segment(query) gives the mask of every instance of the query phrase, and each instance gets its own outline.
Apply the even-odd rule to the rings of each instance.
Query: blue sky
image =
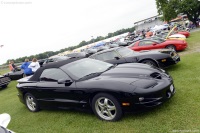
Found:
[[[5,63],[9,59],[14,59],[25,56],[28,56],[41,53],[47,51],[56,51],[70,46],[79,44],[83,40],[90,40],[92,36],[106,36],[107,34],[123,28],[128,28],[134,26],[134,22],[156,15],[157,15],[157,11],[156,7],[155,0],[70,0],[58,0],[60,1],[52,0],[2,0],[0,3],[0,14],[1,18],[0,25],[0,45],[4,45],[0,50],[0,64]]]

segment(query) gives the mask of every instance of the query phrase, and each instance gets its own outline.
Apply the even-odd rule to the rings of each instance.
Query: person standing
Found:
[[[38,68],[40,68],[40,66],[39,61],[38,63],[36,58],[33,58],[33,59],[29,66],[27,67],[30,68],[31,68],[33,73],[35,73]]]
[[[9,67],[10,71],[13,71],[13,67],[12,66],[11,61],[9,61]]]
[[[10,71],[14,72],[17,71],[17,67],[14,65],[14,61],[10,61],[9,63],[9,67]]]
[[[32,69],[27,67],[32,63],[28,61],[30,60],[29,59],[25,59],[25,62],[21,65],[21,69],[23,69],[25,76],[29,76],[33,74]]]

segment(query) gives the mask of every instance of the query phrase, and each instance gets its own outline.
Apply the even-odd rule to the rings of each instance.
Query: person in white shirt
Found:
[[[39,61],[38,63],[36,58],[33,58],[32,62],[31,63],[28,67],[29,68],[31,68],[34,73],[35,73],[38,68],[40,68],[40,66]]]

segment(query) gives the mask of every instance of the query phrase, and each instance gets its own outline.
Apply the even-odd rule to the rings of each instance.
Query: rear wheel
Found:
[[[143,60],[141,63],[147,64],[151,66],[158,67],[157,63],[151,60]]]
[[[37,101],[35,97],[29,93],[27,93],[27,95],[26,93],[24,97],[25,99],[25,103],[27,107],[31,112],[35,112],[39,111],[39,106]]]
[[[171,49],[175,51],[176,51],[176,47],[173,45],[170,45],[166,46],[166,48]]]
[[[92,109],[96,116],[102,120],[109,121],[116,121],[120,119],[121,119],[123,113],[122,112],[121,106],[120,105],[116,98],[111,95],[104,93],[100,93],[98,94],[93,98],[92,103]]]

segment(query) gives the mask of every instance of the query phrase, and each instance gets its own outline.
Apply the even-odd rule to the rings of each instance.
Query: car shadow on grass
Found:
[[[170,66],[164,69],[167,71],[174,71],[179,70],[181,65],[180,64],[182,63],[180,62],[181,63],[171,66]]]

